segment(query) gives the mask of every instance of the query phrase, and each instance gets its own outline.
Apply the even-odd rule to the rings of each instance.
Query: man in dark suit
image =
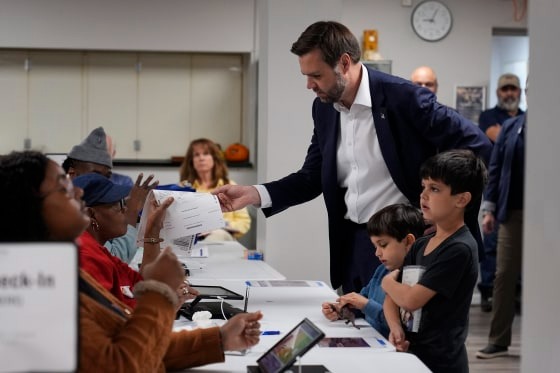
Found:
[[[487,161],[491,151],[491,144],[484,134],[473,124],[452,110],[438,103],[434,94],[403,79],[369,69],[360,63],[360,50],[357,38],[343,25],[336,22],[317,22],[307,28],[293,45],[291,51],[298,56],[302,74],[307,77],[307,87],[317,94],[313,107],[314,130],[304,164],[300,170],[276,181],[254,186],[225,186],[214,191],[220,199],[223,210],[237,209],[251,204],[261,207],[267,218],[288,208],[311,200],[322,193],[327,207],[329,227],[331,284],[335,288],[341,286],[344,292],[358,291],[369,281],[380,261],[373,255],[374,248],[367,234],[365,225],[372,214],[389,204],[407,202],[418,205],[421,185],[418,173],[422,162],[439,151],[457,148],[469,148]],[[468,226],[482,246],[476,211],[472,211]]]

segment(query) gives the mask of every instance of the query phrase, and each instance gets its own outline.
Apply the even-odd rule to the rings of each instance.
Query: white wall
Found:
[[[1,0],[0,5],[0,47],[31,48],[125,50],[144,51],[236,52],[253,52],[254,18],[254,0],[248,0],[98,0]]]
[[[445,0],[453,13],[454,25],[450,34],[441,42],[431,43],[423,41],[416,36],[410,26],[411,7],[403,7],[395,0],[360,0],[298,1],[258,0],[259,46],[258,169],[258,182],[268,181],[287,175],[301,166],[312,134],[311,105],[314,95],[305,88],[305,80],[300,73],[297,58],[289,52],[291,45],[309,24],[319,20],[331,19],[344,22],[360,40],[364,29],[377,29],[379,34],[379,51],[384,58],[392,60],[393,74],[408,78],[411,71],[418,65],[425,64],[432,66],[437,72],[440,84],[439,100],[452,106],[454,86],[458,84],[477,85],[488,85],[490,72],[492,27],[526,27],[526,23],[514,23],[512,2],[479,0],[464,1],[458,0]],[[268,219],[259,214],[257,230],[257,246],[266,250],[265,259],[290,278],[315,278],[328,281],[328,239],[324,203],[321,196],[313,202],[290,209]]]
[[[441,41],[433,43],[423,41],[414,33],[410,25],[410,18],[413,7],[403,7],[400,0],[341,0],[344,6],[341,19],[361,40],[364,29],[378,29],[379,51],[383,58],[392,60],[393,74],[408,79],[414,68],[420,65],[430,65],[436,72],[439,83],[438,98],[440,102],[454,107],[453,96],[455,85],[481,85],[488,86],[489,82],[493,27],[526,27],[526,21],[513,22],[513,9],[511,1],[493,0],[443,0],[453,14],[453,27],[449,35]],[[419,4],[420,0],[413,0],[413,5]]]
[[[530,53],[528,106],[526,175],[524,227],[523,286],[522,356],[521,367],[523,372],[557,372],[560,365],[560,336],[558,324],[558,311],[560,307],[559,277],[560,257],[558,234],[560,227],[560,199],[558,195],[560,188],[560,176],[558,162],[560,151],[558,144],[560,137],[560,127],[558,123],[558,88],[560,84],[560,76],[557,71],[560,46],[560,24],[558,20],[560,16],[560,3],[556,0],[530,0],[529,5],[529,19]]]
[[[379,32],[379,51],[383,57],[393,61],[393,74],[407,77],[416,65],[425,64],[433,66],[439,75],[441,102],[452,105],[453,88],[456,84],[489,85],[492,27],[527,27],[524,22],[518,24],[513,21],[513,9],[510,1],[496,0],[445,0],[454,15],[454,26],[449,36],[441,42],[430,43],[419,40],[410,27],[411,7],[402,7],[400,1],[390,0],[124,0],[117,1],[105,0],[2,0],[0,4],[0,47],[29,48],[56,48],[179,51],[239,51],[251,53],[251,66],[258,64],[258,96],[252,91],[246,100],[257,105],[258,124],[257,128],[258,146],[255,162],[258,174],[250,177],[259,182],[275,179],[300,168],[311,136],[311,103],[314,95],[305,89],[305,81],[300,72],[296,57],[289,52],[291,45],[308,25],[318,20],[331,19],[342,21],[360,38],[364,29],[376,28]],[[267,220],[259,213],[257,247],[266,251],[266,259],[291,278],[310,278],[328,280],[328,247],[325,208],[321,197],[312,202],[289,210]],[[174,170],[168,176],[174,181]]]

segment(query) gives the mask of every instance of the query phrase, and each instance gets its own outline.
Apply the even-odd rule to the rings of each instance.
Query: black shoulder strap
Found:
[[[126,317],[123,311],[111,302],[96,289],[81,277],[79,279],[79,292],[83,293],[96,301],[102,305],[116,313],[120,316],[124,318]]]

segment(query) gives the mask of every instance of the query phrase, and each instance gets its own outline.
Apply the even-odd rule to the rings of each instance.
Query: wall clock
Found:
[[[447,36],[451,30],[453,22],[452,15],[448,7],[442,2],[434,0],[430,0],[419,3],[412,12],[411,19],[411,24],[413,29],[418,36],[424,40],[432,42],[441,40]]]

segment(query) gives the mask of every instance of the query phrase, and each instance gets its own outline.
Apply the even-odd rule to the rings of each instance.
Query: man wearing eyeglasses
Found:
[[[412,72],[410,80],[416,85],[424,87],[431,91],[433,93],[437,95],[438,86],[438,82],[437,77],[433,69],[427,66],[420,66]]]

